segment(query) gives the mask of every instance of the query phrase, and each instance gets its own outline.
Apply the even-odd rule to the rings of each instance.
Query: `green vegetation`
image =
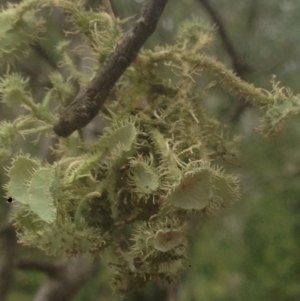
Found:
[[[122,293],[142,287],[150,281],[173,283],[187,267],[188,236],[188,223],[191,216],[211,216],[239,200],[241,195],[237,177],[229,169],[237,163],[240,137],[232,135],[228,126],[208,112],[205,104],[216,84],[226,91],[233,91],[262,112],[258,132],[265,138],[273,138],[282,132],[291,117],[299,113],[300,97],[272,79],[270,91],[259,88],[241,79],[209,53],[216,32],[195,18],[181,24],[172,44],[143,49],[115,86],[110,100],[106,102],[99,114],[107,121],[102,135],[94,142],[84,142],[79,130],[67,138],[59,138],[53,150],[56,159],[50,163],[43,162],[25,150],[19,151],[16,147],[21,139],[34,138],[36,144],[43,135],[54,137],[53,127],[61,111],[93,77],[102,66],[122,35],[122,27],[125,23],[102,11],[98,12],[85,11],[80,1],[26,0],[19,4],[10,6],[0,12],[0,59],[6,62],[6,75],[0,79],[1,102],[12,108],[24,107],[23,114],[14,120],[0,122],[0,160],[11,159],[6,168],[9,181],[5,185],[6,195],[13,198],[14,209],[12,217],[21,244],[42,249],[48,254],[59,256],[84,254],[102,259],[110,270],[113,288]],[[271,193],[260,213],[254,217],[246,214],[242,218],[256,226],[247,230],[244,245],[255,246],[254,240],[275,223],[278,227],[276,231],[281,242],[279,249],[270,248],[270,244],[264,239],[259,240],[260,248],[254,250],[233,244],[241,254],[247,253],[251,266],[240,257],[228,251],[230,242],[211,239],[211,233],[222,227],[222,222],[207,226],[201,235],[210,246],[195,242],[196,248],[201,254],[197,268],[207,272],[207,282],[201,285],[202,291],[194,293],[199,298],[220,298],[226,294],[230,269],[226,260],[217,255],[217,265],[213,269],[214,251],[220,246],[235,265],[243,265],[249,276],[256,270],[262,285],[276,292],[277,279],[290,273],[296,263],[290,258],[276,265],[280,254],[287,252],[297,253],[297,247],[287,235],[293,231],[293,218],[286,224],[289,214],[281,204],[272,214],[267,214],[271,201],[280,195]],[[56,7],[67,13],[74,27],[73,33],[80,33],[83,37],[91,59],[97,63],[94,69],[80,70],[75,62],[75,55],[82,55],[83,49],[71,49],[69,40],[60,41],[55,47],[60,69],[47,74],[52,86],[47,88],[39,101],[34,101],[28,78],[9,70],[31,52],[31,44],[45,38],[46,27],[40,26],[46,22],[39,14],[44,7]],[[196,81],[207,74],[217,80],[214,85],[199,86]],[[297,280],[284,285],[291,296],[298,294]],[[250,280],[243,289],[250,292],[258,283]],[[250,299],[265,299],[258,290],[257,295],[252,294]],[[271,270],[272,277],[266,277],[261,267]],[[237,282],[244,279],[237,274]]]

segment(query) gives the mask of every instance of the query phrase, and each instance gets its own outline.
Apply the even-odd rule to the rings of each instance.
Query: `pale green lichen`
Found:
[[[56,50],[61,59],[59,66],[66,69],[69,77],[57,71],[48,75],[53,86],[47,90],[43,99],[37,104],[32,97],[28,80],[16,73],[6,74],[0,81],[0,101],[9,106],[23,106],[28,112],[11,122],[0,122],[0,160],[13,155],[12,163],[7,168],[9,182],[4,186],[8,196],[14,197],[15,208],[12,218],[17,230],[19,241],[24,244],[41,248],[50,254],[61,255],[87,254],[95,257],[100,255],[111,268],[113,287],[122,292],[141,287],[151,280],[167,283],[174,281],[182,271],[187,252],[186,225],[188,214],[210,214],[237,201],[240,197],[237,178],[218,166],[236,160],[238,139],[227,135],[226,127],[206,112],[202,103],[211,89],[197,90],[194,82],[198,75],[208,72],[220,80],[224,88],[232,90],[265,111],[259,130],[265,136],[272,136],[280,132],[290,117],[299,112],[299,98],[273,81],[273,88],[270,92],[258,88],[240,79],[223,65],[205,52],[212,40],[211,29],[205,28],[196,19],[191,19],[181,27],[176,44],[142,51],[117,84],[113,94],[115,98],[106,104],[102,113],[107,120],[105,129],[95,142],[88,144],[81,140],[77,132],[67,138],[60,138],[53,149],[57,160],[51,164],[45,164],[27,155],[14,154],[14,147],[20,137],[25,139],[30,135],[35,135],[38,140],[41,134],[53,135],[52,128],[57,118],[52,108],[64,106],[66,101],[76,93],[72,81],[77,81],[82,88],[93,77],[94,71],[82,72],[73,60],[73,54],[81,55],[79,50],[70,50],[70,41],[64,40],[57,43]],[[38,1],[27,0],[2,10],[0,14],[0,55],[9,64],[22,56],[28,49],[29,45],[40,38],[42,21],[36,17],[37,10],[45,6],[58,8],[68,12],[73,23],[75,32],[79,32],[86,37],[87,45],[100,67],[118,41],[122,31],[122,22],[103,12],[85,12],[81,1],[57,0]],[[173,73],[174,81],[166,80],[166,72]]]

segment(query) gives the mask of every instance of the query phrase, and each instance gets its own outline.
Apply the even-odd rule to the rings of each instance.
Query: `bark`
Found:
[[[101,69],[85,89],[81,91],[70,105],[66,109],[54,127],[54,131],[58,136],[67,137],[73,132],[80,129],[85,126],[96,116],[115,84],[125,71],[136,58],[141,48],[154,31],[166,5],[169,0],[149,0],[143,5],[141,16],[132,28],[124,34],[120,42],[108,58]]]

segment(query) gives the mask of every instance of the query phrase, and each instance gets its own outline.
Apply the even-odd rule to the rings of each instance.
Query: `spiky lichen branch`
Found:
[[[72,103],[68,106],[58,122],[54,127],[55,133],[60,136],[66,137],[76,130],[81,128],[88,124],[98,113],[104,102],[115,84],[124,72],[136,58],[141,48],[149,37],[154,31],[166,4],[168,0],[148,0],[143,6],[140,19],[136,22],[132,29],[123,35],[116,48],[106,61],[103,66],[86,88],[79,93]]]
[[[250,101],[255,105],[262,107],[274,102],[274,96],[270,95],[272,94],[266,90],[260,89],[249,83],[248,83],[241,79],[230,70],[227,69],[224,64],[223,64],[212,57],[202,53],[200,54],[190,53],[186,54],[179,48],[171,48],[168,50],[164,50],[152,53],[147,57],[143,59],[142,57],[139,58],[138,63],[148,65],[146,64],[162,61],[166,62],[171,61],[180,65],[183,66],[184,62],[187,62],[195,68],[202,68],[207,70],[220,79],[222,85],[224,85],[228,90],[228,88],[233,90],[242,96],[246,97]]]

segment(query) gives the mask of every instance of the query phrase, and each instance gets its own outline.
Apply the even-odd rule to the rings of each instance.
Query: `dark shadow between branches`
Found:
[[[11,224],[7,224],[2,228],[0,230],[0,237],[1,241],[0,242],[1,251],[0,258],[1,256],[0,265],[0,300],[2,301],[6,300],[8,294],[11,288],[13,281],[15,262],[17,255],[17,240],[15,230]]]

